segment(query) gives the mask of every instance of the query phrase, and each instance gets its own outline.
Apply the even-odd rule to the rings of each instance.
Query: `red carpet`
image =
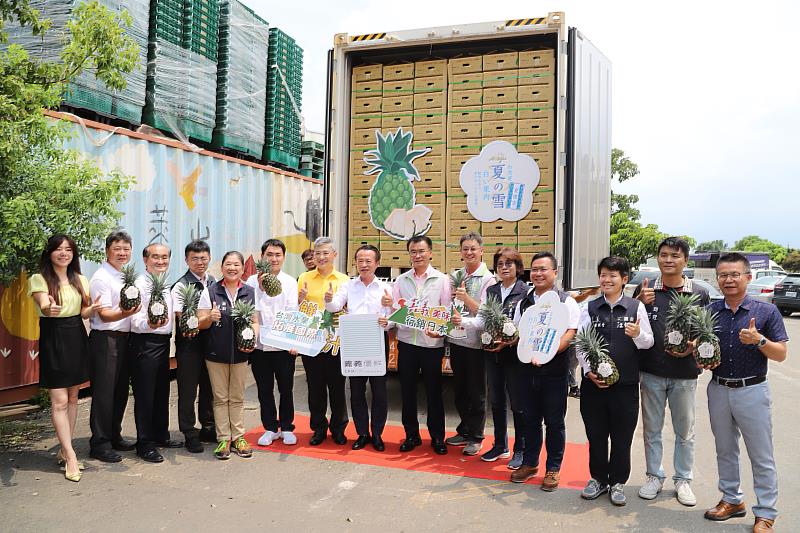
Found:
[[[261,427],[250,429],[245,437],[255,450],[282,453],[312,458],[356,463],[376,466],[483,479],[508,481],[512,471],[507,469],[507,458],[491,463],[481,461],[479,456],[467,457],[461,453],[462,448],[449,447],[449,454],[442,456],[436,455],[431,448],[428,433],[421,428],[423,445],[408,453],[400,453],[398,449],[405,435],[402,426],[387,425],[382,436],[386,446],[385,452],[377,452],[369,445],[362,450],[354,451],[350,447],[356,436],[352,421],[348,426],[346,434],[349,440],[345,446],[335,445],[329,436],[321,445],[311,447],[309,443],[311,433],[308,416],[295,416],[298,444],[286,447],[280,439],[267,447],[258,446],[257,441],[264,431]],[[588,466],[588,444],[574,444],[568,442],[561,471],[560,487],[581,490],[590,477]],[[528,483],[541,484],[544,474],[544,450],[540,462],[540,474]],[[491,445],[492,439],[490,434],[484,444],[484,452]],[[513,438],[508,445],[513,447]]]

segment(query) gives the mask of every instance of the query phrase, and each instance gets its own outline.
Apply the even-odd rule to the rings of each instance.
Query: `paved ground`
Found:
[[[694,488],[698,498],[697,508],[685,508],[675,501],[670,481],[659,499],[647,502],[635,496],[645,476],[640,424],[633,447],[633,471],[627,492],[629,503],[625,508],[613,508],[605,497],[593,502],[582,501],[575,490],[563,489],[548,495],[534,486],[313,459],[275,453],[258,453],[250,461],[234,457],[226,462],[216,461],[210,453],[192,455],[183,450],[165,450],[166,461],[158,466],[144,463],[130,453],[116,466],[86,460],[88,468],[80,484],[68,483],[54,465],[56,441],[51,435],[20,450],[0,453],[0,529],[7,531],[252,531],[272,529],[283,531],[477,531],[500,527],[506,531],[565,529],[590,531],[743,532],[752,527],[752,515],[720,524],[704,521],[702,511],[718,502],[715,457],[706,406],[705,375],[698,390],[697,446]],[[800,354],[794,352],[786,363],[770,365],[770,380],[773,397],[776,453],[781,479],[778,528],[783,531],[800,531],[800,509],[794,504],[800,497],[800,484],[793,482],[800,473],[800,461],[796,452],[800,431],[791,419],[800,402]],[[576,399],[569,399],[568,440],[580,443],[586,441]],[[87,457],[89,401],[80,403],[77,446],[79,457]],[[259,426],[255,387],[248,388],[247,427]],[[392,378],[390,423],[399,424],[399,382]],[[296,396],[298,412],[306,410],[303,368],[298,364]],[[749,463],[743,458],[743,485],[748,505],[754,503]],[[800,317],[786,319],[790,337],[800,340]],[[455,429],[451,390],[447,388],[448,430]],[[134,437],[132,408],[129,404],[125,435]],[[667,438],[665,457],[669,466],[673,446]],[[173,427],[177,426],[173,383]]]

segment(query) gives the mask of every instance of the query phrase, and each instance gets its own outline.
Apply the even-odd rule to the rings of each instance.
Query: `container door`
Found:
[[[564,275],[565,286],[572,289],[597,285],[597,262],[609,254],[610,210],[611,147],[611,63],[592,43],[575,28],[570,28],[568,50],[567,111],[565,192],[566,196],[564,264],[566,268]]]

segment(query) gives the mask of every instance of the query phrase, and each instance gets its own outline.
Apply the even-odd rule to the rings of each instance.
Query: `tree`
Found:
[[[778,244],[755,235],[749,235],[742,238],[734,243],[733,249],[737,251],[752,252],[760,252],[769,253],[770,259],[781,265],[787,254],[786,248]]]
[[[711,252],[718,251],[724,251],[728,249],[728,245],[723,240],[719,239],[715,240],[703,242],[697,245],[698,250]]]
[[[46,116],[43,110],[57,108],[66,87],[85,68],[94,67],[98,78],[111,88],[120,89],[126,85],[124,75],[137,66],[138,46],[124,31],[132,23],[128,13],[115,14],[95,1],[76,6],[68,26],[59,62],[44,62],[31,57],[18,44],[10,43],[0,54],[0,243],[0,283],[7,283],[15,278],[22,269],[35,270],[47,237],[56,233],[65,233],[74,238],[85,259],[98,260],[102,258],[102,239],[118,222],[120,214],[116,208],[130,182],[129,178],[113,172],[105,177],[94,164],[83,161],[78,152],[65,150],[63,146],[69,135],[67,126]],[[14,21],[27,28],[36,36],[43,36],[50,28],[49,21],[39,18],[39,13],[30,7],[28,0],[0,0],[0,43],[8,43],[8,35],[2,21]]]
[[[786,256],[782,262],[783,268],[788,272],[800,272],[800,251],[796,250],[791,250]]]

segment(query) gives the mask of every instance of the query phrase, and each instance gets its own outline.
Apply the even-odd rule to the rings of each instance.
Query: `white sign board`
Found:
[[[278,311],[269,330],[266,335],[265,344],[277,348],[285,350],[296,349],[301,355],[316,356],[326,344],[328,334],[323,330],[319,329],[322,316],[320,313],[309,315],[301,311]]]
[[[459,182],[467,197],[467,208],[472,216],[481,222],[492,222],[497,220],[516,221],[523,219],[531,211],[534,191],[540,182],[540,170],[535,160],[527,155],[519,154],[513,145],[505,141],[492,141],[483,148],[478,156],[473,157],[465,163],[460,172]]]
[[[378,324],[376,314],[346,314],[339,317],[340,359],[342,376],[382,376],[386,374],[386,364],[384,331]]]
[[[553,291],[549,291],[539,297],[537,303],[526,310],[521,317],[519,325],[519,334],[520,338],[517,350],[519,360],[526,364],[534,361],[540,365],[549,362],[556,355],[561,338],[567,330],[569,323],[569,308],[561,302],[557,293]]]

